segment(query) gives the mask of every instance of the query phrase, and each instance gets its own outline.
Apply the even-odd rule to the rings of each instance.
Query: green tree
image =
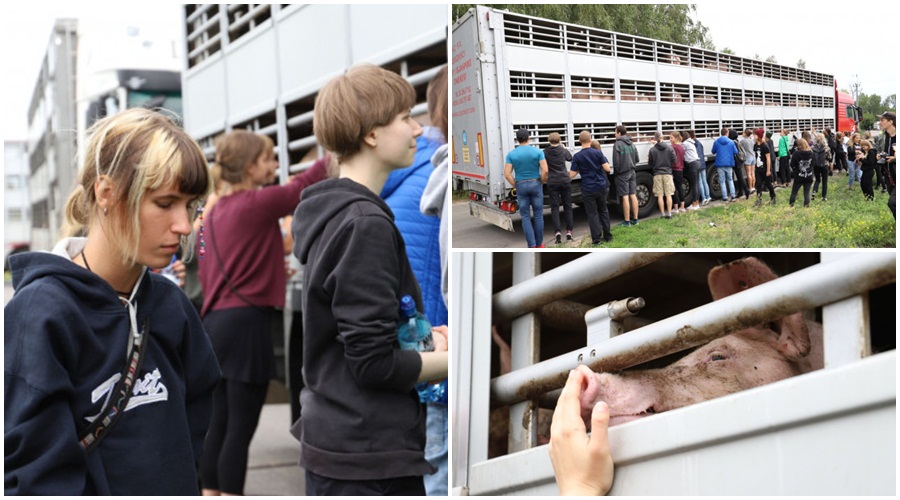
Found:
[[[878,94],[873,94],[869,95],[862,92],[857,100],[857,104],[862,109],[863,115],[859,127],[864,130],[870,130],[874,128],[874,124],[878,121],[878,116],[886,110],[896,110],[896,93],[882,99]]]
[[[765,61],[769,63],[777,64],[777,60],[775,56],[774,55],[770,55]]]
[[[806,69],[806,62],[802,58],[798,60],[797,64],[797,68],[800,69]]]
[[[672,5],[666,4],[648,5],[620,4],[490,4],[493,8],[504,9],[521,14],[544,18],[606,30],[663,40],[684,45],[699,47],[711,50],[715,49],[708,35],[708,29],[699,22],[695,22],[696,10],[695,5],[685,4]],[[453,18],[458,19],[475,4],[453,4],[452,9]]]
[[[731,55],[735,55],[735,51],[730,48],[726,47],[721,50],[722,53]]]

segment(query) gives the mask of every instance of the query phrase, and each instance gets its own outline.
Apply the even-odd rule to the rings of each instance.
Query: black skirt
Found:
[[[238,307],[209,312],[203,320],[204,326],[209,336],[224,378],[251,384],[267,384],[269,380],[276,376],[272,331],[273,325],[279,324],[277,315],[282,313],[274,308]]]

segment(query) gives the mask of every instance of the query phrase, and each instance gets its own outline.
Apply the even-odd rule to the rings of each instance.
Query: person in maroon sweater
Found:
[[[285,302],[286,276],[284,262],[284,245],[278,219],[291,214],[299,203],[301,190],[325,177],[327,160],[323,159],[285,185],[266,186],[274,181],[277,164],[269,137],[238,129],[216,139],[215,172],[223,184],[219,199],[205,215],[206,256],[199,261],[199,277],[204,293],[201,316],[222,369],[223,377],[213,396],[213,416],[205,443],[205,451],[201,461],[201,481],[204,495],[242,494],[246,472],[248,448],[266,396],[269,380],[276,374],[271,332],[272,326]]]

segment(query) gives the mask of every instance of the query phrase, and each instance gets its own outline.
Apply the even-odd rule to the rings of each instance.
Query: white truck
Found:
[[[470,214],[513,231],[510,215],[518,210],[502,173],[506,154],[515,147],[514,132],[524,127],[531,132],[531,146],[547,147],[550,132],[559,132],[563,145],[575,152],[579,131],[587,130],[599,141],[606,156],[611,157],[615,126],[624,124],[637,147],[642,163],[637,166],[637,194],[642,218],[650,214],[656,205],[652,192],[652,177],[646,164],[652,135],[657,129],[667,136],[670,131],[694,129],[708,155],[721,128],[782,130],[836,129],[835,85],[833,76],[687,46],[518,14],[478,5],[454,23],[452,45],[452,163],[454,188],[468,191]],[[721,197],[716,169],[706,170],[713,197]],[[609,203],[620,203],[612,190]],[[572,195],[581,191],[576,181]],[[686,181],[681,190],[689,191]]]
[[[538,427],[549,420],[541,413],[553,408],[569,371],[581,364],[607,367],[602,371],[617,371],[664,356],[660,367],[673,362],[672,353],[803,309],[823,326],[825,368],[609,428],[609,440],[615,467],[613,495],[896,495],[896,253],[756,253],[782,277],[710,303],[706,274],[713,266],[755,254],[739,253],[516,253],[452,253],[454,346],[453,369],[452,490],[455,495],[558,495],[547,446],[539,438]],[[510,372],[501,373],[492,354],[492,327],[496,325],[502,333],[510,333]],[[508,444],[508,454],[488,452],[498,439]],[[497,413],[509,406],[508,424],[504,426]],[[629,298],[627,314],[618,306]],[[665,281],[666,287],[647,285]]]
[[[200,143],[210,162],[215,157],[214,140],[218,135],[237,129],[244,129],[269,136],[274,141],[281,183],[290,175],[305,170],[322,154],[313,133],[313,109],[318,89],[356,63],[370,63],[395,71],[408,80],[417,90],[417,102],[412,114],[417,119],[428,116],[425,92],[428,83],[447,61],[447,5],[227,4],[187,4],[182,7],[185,50],[183,76],[184,122],[186,130]],[[299,309],[301,276],[298,272],[288,283],[284,328],[273,333],[280,380],[301,376],[287,365],[287,350],[291,349],[291,312]]]

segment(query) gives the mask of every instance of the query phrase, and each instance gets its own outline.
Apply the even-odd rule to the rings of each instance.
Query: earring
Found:
[[[108,215],[108,209],[109,208],[105,207],[103,208],[103,212],[105,216]]]
[[[197,210],[199,214],[200,224],[198,233],[199,237],[199,258],[202,260],[206,252],[205,231],[204,218],[203,214],[205,210],[203,206],[199,206]]]

